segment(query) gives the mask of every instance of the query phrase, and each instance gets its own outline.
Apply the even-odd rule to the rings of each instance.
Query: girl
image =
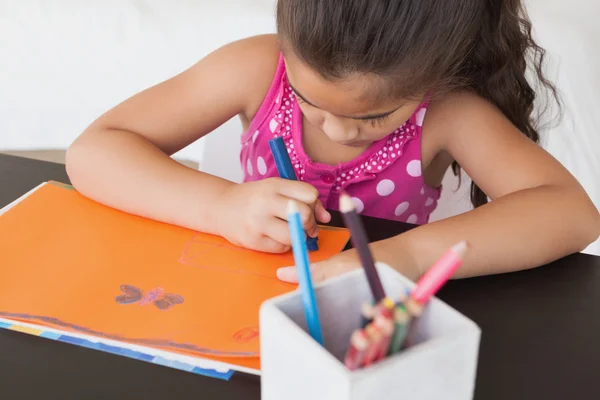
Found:
[[[67,169],[74,186],[86,196],[123,211],[222,236],[238,245],[266,252],[287,252],[291,243],[285,218],[288,199],[301,202],[304,226],[310,236],[317,235],[317,222],[329,222],[328,209],[336,209],[341,190],[349,192],[361,214],[418,224],[417,228],[396,237],[371,244],[374,257],[395,267],[406,276],[416,280],[439,255],[460,238],[468,240],[472,248],[456,277],[498,273],[535,267],[580,250],[599,236],[600,215],[575,178],[536,144],[538,133],[533,115],[535,92],[526,78],[527,62],[540,84],[555,92],[542,73],[543,50],[532,40],[530,24],[519,0],[344,0],[279,0],[277,10],[278,34],[254,37],[224,46],[179,75],[130,98],[95,121],[68,150]],[[168,157],[237,115],[243,123],[241,160],[245,178],[241,185],[182,166]],[[465,169],[474,182],[471,191],[474,211],[433,223],[426,223],[439,198],[442,178],[449,167]],[[267,141],[282,135],[300,181],[279,180]],[[314,280],[321,280],[360,266],[356,254],[350,250],[314,266]],[[296,281],[294,267],[279,269],[280,280]]]

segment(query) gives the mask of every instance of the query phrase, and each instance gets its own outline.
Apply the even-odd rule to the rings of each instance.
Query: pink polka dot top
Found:
[[[353,160],[333,166],[312,161],[302,147],[302,113],[288,82],[282,55],[278,67],[271,86],[248,130],[242,136],[242,147],[240,158],[244,172],[244,182],[279,176],[268,142],[272,138],[279,136],[283,138],[298,179],[314,186],[319,192],[319,198],[328,210],[337,210],[341,190],[346,192],[353,198],[357,211],[364,215],[415,224],[426,224],[440,197],[440,190],[425,185],[421,174],[421,129],[428,105],[425,100],[407,121],[384,138],[371,144],[361,155]]]

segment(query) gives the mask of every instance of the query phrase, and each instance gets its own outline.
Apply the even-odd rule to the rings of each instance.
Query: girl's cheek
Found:
[[[311,125],[320,129],[321,129],[322,125],[323,125],[324,117],[321,112],[310,107],[305,107],[302,105],[300,105],[300,108],[304,117],[309,121]]]
[[[373,141],[379,140],[387,136],[392,132],[400,127],[395,124],[386,123],[379,126],[375,125],[374,127],[370,122],[361,122],[361,136],[369,139]]]

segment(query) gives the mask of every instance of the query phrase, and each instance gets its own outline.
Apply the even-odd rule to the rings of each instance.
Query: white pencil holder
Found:
[[[321,346],[308,334],[300,292],[296,291],[265,301],[260,308],[261,380],[262,400],[349,400],[400,399],[465,400],[473,397],[481,331],[476,324],[438,299],[433,297],[411,331],[410,347],[405,350],[365,368],[354,371],[348,370],[342,363],[352,332],[360,325],[360,306],[372,298],[363,269],[357,270],[315,286],[316,295],[325,345]],[[377,268],[387,295],[396,299],[415,284],[387,265],[378,264]]]

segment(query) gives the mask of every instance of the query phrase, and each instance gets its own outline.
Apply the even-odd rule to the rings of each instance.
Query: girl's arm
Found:
[[[406,257],[414,262],[418,270],[411,272],[420,276],[448,248],[461,239],[469,241],[470,249],[464,263],[454,277],[464,277],[515,271],[539,266],[583,249],[600,236],[600,214],[576,179],[556,160],[517,130],[498,109],[476,95],[464,93],[451,96],[432,106],[424,125],[424,143],[437,147],[459,163],[490,198],[492,202],[467,213],[419,227],[390,240],[374,245],[381,256],[393,265],[395,260],[403,259],[395,249],[407,252]]]
[[[68,149],[66,167],[72,183],[83,194],[95,200],[123,211],[182,226],[211,233],[218,233],[219,213],[215,212],[216,198],[234,183],[188,168],[173,160],[169,156],[205,135],[236,115],[249,120],[258,109],[269,87],[277,65],[278,49],[276,39],[264,36],[239,41],[220,48],[177,76],[144,91],[123,102],[100,117]]]
[[[583,249],[600,236],[600,214],[576,179],[556,160],[516,129],[498,109],[476,95],[465,93],[451,96],[431,105],[424,123],[422,148],[451,160],[456,160],[493,201],[472,211],[450,218],[420,226],[400,235],[370,245],[375,259],[392,266],[415,281],[451,246],[461,240],[468,240],[470,247],[463,264],[454,277],[466,277],[515,271],[539,266]],[[353,249],[313,266],[313,280],[318,281],[335,276],[354,268],[360,268],[360,263]],[[281,280],[297,282],[296,268],[282,268],[277,273]]]

